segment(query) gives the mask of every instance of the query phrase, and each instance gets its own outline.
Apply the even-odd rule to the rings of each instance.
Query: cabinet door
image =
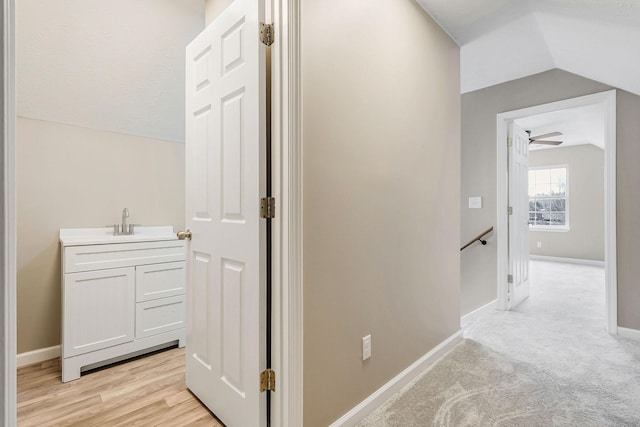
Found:
[[[185,268],[185,261],[180,262],[176,262],[146,265],[136,267],[136,301],[140,302],[153,300],[166,297],[182,295],[185,293],[185,281],[186,277]]]
[[[185,327],[185,303],[183,295],[136,303],[136,339],[139,339]]]
[[[122,268],[76,273],[64,275],[63,304],[63,358],[85,353],[132,341],[134,337],[135,294],[135,271],[134,267]]]

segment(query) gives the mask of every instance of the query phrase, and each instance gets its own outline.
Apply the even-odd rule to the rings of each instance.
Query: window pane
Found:
[[[550,217],[550,225],[557,225],[555,226],[561,225],[565,225],[565,217],[566,217],[564,212],[560,213],[552,213]]]
[[[552,183],[551,186],[550,194],[556,196],[564,196],[566,192],[566,187],[564,183]]]
[[[550,170],[548,169],[539,169],[535,170],[536,181],[536,185],[541,184],[550,184],[551,181],[550,176]]]
[[[554,199],[550,200],[550,210],[553,211],[565,211],[565,199]]]
[[[535,200],[531,199],[529,201],[529,211],[531,212],[536,210],[536,205]]]
[[[558,168],[556,169],[551,169],[550,171],[551,187],[553,194],[560,194],[564,195],[566,192],[566,168]]]
[[[544,183],[536,182],[535,191],[535,195],[538,196],[546,196],[550,195],[550,184],[548,183]]]
[[[535,204],[535,211],[539,211],[544,210],[544,206],[540,200],[536,199]]]
[[[542,214],[538,212],[536,212],[535,214],[534,212],[533,223],[535,225],[539,225],[543,224],[542,219]],[[531,218],[530,221],[531,223]]]
[[[549,170],[550,176],[550,182],[553,183],[558,183],[565,182],[566,180],[566,169],[564,168],[554,168],[556,169],[551,169]]]
[[[537,224],[542,225],[550,225],[550,201],[546,199],[537,200],[536,204],[537,210],[537,215],[536,220]]]
[[[546,199],[538,199],[537,202],[537,210],[540,211],[550,211],[550,200]]]

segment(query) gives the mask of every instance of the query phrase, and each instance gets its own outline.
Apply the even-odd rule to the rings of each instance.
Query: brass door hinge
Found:
[[[508,273],[507,282],[510,284],[514,283],[513,282],[513,275],[509,274]]]
[[[273,219],[275,216],[275,197],[264,197],[260,199],[260,217],[267,219]]]
[[[275,391],[276,383],[276,377],[275,372],[271,369],[267,369],[262,371],[260,375],[260,392],[269,391]]]
[[[265,24],[264,22],[260,22],[260,41],[267,46],[271,46],[274,41],[274,28],[273,24]]]
[[[512,147],[513,143],[513,139],[510,137],[508,137],[507,140],[507,145],[508,147]]]
[[[508,215],[513,215],[513,209],[510,205],[508,208]]]

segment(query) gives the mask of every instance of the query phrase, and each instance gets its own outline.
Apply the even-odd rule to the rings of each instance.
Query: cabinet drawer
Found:
[[[114,268],[126,267],[149,264],[181,261],[185,261],[185,250],[184,241],[172,240],[170,241],[124,243],[65,247],[63,257],[63,271],[66,273]]]
[[[134,337],[134,285],[135,271],[133,267],[78,273],[64,275],[63,296],[63,357],[69,357],[133,341]]]
[[[136,302],[140,302],[184,294],[185,290],[186,273],[185,268],[186,262],[178,262],[147,265],[136,267]]]
[[[136,305],[136,339],[142,338],[181,328],[185,326],[185,304],[184,295],[165,298],[138,303]]]

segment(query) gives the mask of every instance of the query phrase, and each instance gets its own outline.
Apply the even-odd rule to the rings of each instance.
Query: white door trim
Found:
[[[272,409],[272,425],[286,427],[302,426],[303,422],[303,299],[302,272],[302,142],[301,97],[300,8],[300,0],[275,0],[272,14],[276,37],[271,49],[272,57],[272,120],[273,195],[277,200],[276,218],[272,220],[273,234],[273,329],[273,347],[276,352],[273,358],[273,367],[277,376],[277,398]]]
[[[604,137],[605,151],[605,265],[607,331],[612,334],[617,334],[617,266],[616,243],[616,89],[603,92],[502,113],[497,115],[497,138],[496,142],[497,162],[497,271],[498,309],[507,310],[507,285],[506,280],[508,272],[507,235],[508,216],[507,211],[507,148],[506,141],[509,121],[528,116],[564,109],[596,104],[602,104],[604,108],[604,115],[605,133]]]
[[[3,425],[10,426],[17,426],[17,385],[16,360],[17,344],[16,311],[16,209],[15,142],[16,114],[15,79],[16,62],[15,57],[15,0],[3,0],[3,87],[4,91],[3,138],[3,186],[2,190],[4,207],[2,214],[3,227],[2,268],[3,273],[2,318],[2,330],[3,388],[2,406],[0,416]]]

